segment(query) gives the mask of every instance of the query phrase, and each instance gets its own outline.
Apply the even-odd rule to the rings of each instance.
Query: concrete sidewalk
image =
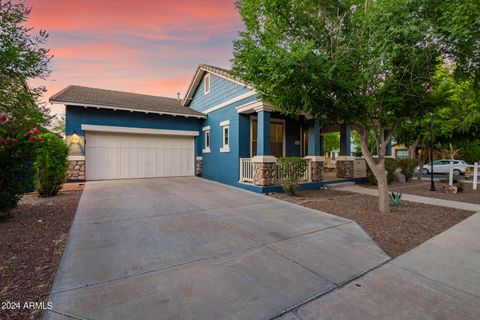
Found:
[[[333,291],[290,312],[277,319],[288,320],[340,319],[344,320],[355,319],[473,319],[479,319],[480,309],[480,212],[442,233],[418,247],[339,289]]]
[[[406,194],[402,193],[402,200],[426,204],[446,207],[466,210],[480,212],[480,205],[463,202],[457,201],[446,200],[435,198]],[[357,185],[352,186],[348,186],[336,188],[337,190],[357,193],[369,195],[374,196],[378,196],[378,189],[373,189],[361,187]]]

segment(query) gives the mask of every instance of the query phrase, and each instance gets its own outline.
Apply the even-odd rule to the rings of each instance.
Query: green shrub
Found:
[[[472,164],[475,162],[480,161],[480,139],[469,139],[468,141],[458,144],[461,149],[461,159],[465,160],[468,163]]]
[[[404,175],[407,182],[411,180],[415,171],[415,169],[417,166],[417,160],[415,159],[410,159],[407,158],[403,159],[396,159],[397,161],[398,166],[401,170]]]
[[[37,190],[42,197],[47,197],[54,196],[58,193],[66,179],[67,173],[68,163],[67,159],[68,155],[68,148],[62,139],[52,133],[46,133],[42,135],[44,142],[38,149],[35,162],[36,175],[35,177]]]
[[[399,167],[395,158],[385,158],[385,168],[387,171],[387,183],[389,184],[394,181],[394,176],[395,170]],[[373,185],[377,185],[377,181],[372,171],[368,165],[368,163],[366,167],[367,169],[367,179],[369,183]],[[375,162],[378,163],[378,159],[375,159]]]
[[[291,195],[295,195],[300,179],[302,178],[307,167],[307,161],[299,157],[286,157],[278,159],[278,167],[280,180],[283,189],[287,194]]]
[[[36,146],[38,141],[43,141],[36,136],[38,129],[25,131],[16,129],[16,124],[9,121],[6,116],[1,116],[0,123],[0,217],[0,221],[5,221],[11,217],[11,211],[15,208],[23,193],[33,185],[33,164]]]

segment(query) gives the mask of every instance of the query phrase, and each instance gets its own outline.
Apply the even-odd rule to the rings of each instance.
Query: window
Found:
[[[208,126],[203,128],[204,136],[204,146],[203,153],[209,153],[210,151],[210,126]]]
[[[229,143],[229,129],[230,121],[228,120],[220,123],[220,125],[222,128],[222,139],[223,145],[220,149],[220,152],[230,152]]]
[[[206,94],[210,92],[210,74],[206,74],[204,78],[204,94]]]
[[[279,158],[284,156],[284,121],[272,119],[270,125],[270,139],[271,155],[275,156],[275,157]],[[251,155],[252,157],[257,155],[257,128],[258,124],[256,119],[252,119],[251,124],[252,128],[251,133]]]

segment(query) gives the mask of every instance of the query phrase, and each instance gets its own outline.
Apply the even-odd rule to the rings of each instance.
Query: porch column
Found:
[[[343,123],[340,127],[340,156],[351,156],[351,146],[350,131],[350,127],[344,124]]]
[[[391,140],[387,143],[386,148],[385,156],[390,157],[392,156],[392,140]]]
[[[261,156],[266,155],[270,155],[271,151],[270,140],[271,140],[270,133],[270,112],[262,110],[258,112],[257,133],[257,155]]]
[[[323,180],[323,171],[324,159],[322,155],[323,153],[323,140],[321,134],[321,130],[320,125],[318,120],[314,120],[313,124],[308,127],[308,156],[304,157],[309,161],[310,181],[317,182]]]
[[[276,158],[271,155],[270,117],[271,108],[263,104],[254,109],[256,110],[258,115],[257,120],[257,155],[252,158],[253,168],[253,184],[260,186],[269,186],[277,183],[277,169]]]
[[[350,127],[343,123],[340,127],[340,153],[336,161],[337,178],[354,178],[354,171],[355,157],[351,157],[351,148],[350,131]]]

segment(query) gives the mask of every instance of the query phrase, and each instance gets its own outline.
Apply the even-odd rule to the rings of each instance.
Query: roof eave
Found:
[[[60,104],[76,106],[82,106],[86,108],[108,109],[113,110],[118,110],[134,112],[139,112],[148,114],[149,113],[162,115],[166,115],[184,117],[188,118],[189,117],[206,119],[208,115],[198,114],[191,114],[179,113],[164,111],[158,111],[143,109],[137,109],[122,107],[99,105],[84,103],[49,98],[49,102],[53,104]]]

